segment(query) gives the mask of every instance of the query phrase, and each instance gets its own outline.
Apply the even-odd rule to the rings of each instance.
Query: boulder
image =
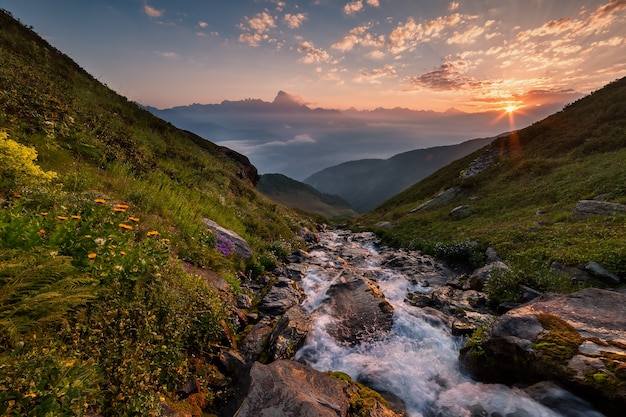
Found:
[[[326,328],[337,341],[353,346],[358,344],[363,339],[370,339],[377,333],[386,333],[393,327],[393,307],[385,300],[384,296],[373,281],[366,278],[357,270],[344,270],[338,283],[331,285],[326,294],[328,298],[325,302],[335,320]]]
[[[294,281],[285,279],[277,281],[277,282],[262,299],[259,305],[259,313],[262,315],[275,317],[283,315],[288,309],[297,304],[299,304],[303,297],[301,292]]]
[[[469,217],[473,214],[475,213],[475,209],[471,206],[467,205],[461,205],[463,206],[458,206],[452,209],[449,213],[449,217],[459,220],[462,219]]]
[[[460,187],[453,187],[443,191],[436,196],[432,199],[425,202],[410,211],[412,213],[419,211],[435,208],[448,203],[455,199],[462,191]]]
[[[582,219],[591,216],[610,216],[620,214],[626,214],[626,205],[598,200],[579,200],[573,210],[572,216],[577,219]]]
[[[469,342],[461,351],[461,363],[478,377],[486,381],[508,383],[521,382],[532,383],[540,381],[551,380],[587,399],[607,415],[620,415],[626,405],[626,295],[599,289],[589,288],[570,295],[543,297],[514,309],[499,317],[483,334],[481,340]]]
[[[595,278],[607,284],[612,285],[619,285],[621,281],[620,277],[608,271],[601,266],[595,262],[590,262],[585,266],[585,270],[591,274]]]
[[[482,290],[485,284],[495,271],[509,271],[510,269],[504,262],[500,261],[496,261],[474,271],[471,275],[468,280],[468,288],[473,290],[480,291]]]
[[[303,346],[305,342],[312,325],[312,320],[309,314],[299,305],[295,305],[288,310],[275,327],[270,337],[269,348],[272,360],[288,359],[292,359],[297,351]]]
[[[221,236],[226,239],[232,242],[235,254],[241,258],[248,259],[252,257],[252,251],[246,240],[233,231],[228,229],[224,228],[215,222],[209,219],[203,219],[203,224],[209,229],[213,231],[217,236]]]
[[[274,328],[276,321],[267,316],[259,320],[245,336],[241,342],[239,348],[240,352],[245,359],[245,361],[250,363],[258,360],[265,349],[268,340]]]
[[[266,366],[256,362],[250,370],[251,384],[248,394],[234,416],[237,417],[347,417],[349,408],[349,400],[345,390],[345,384],[327,374],[312,369],[300,363],[292,361],[278,360]]]

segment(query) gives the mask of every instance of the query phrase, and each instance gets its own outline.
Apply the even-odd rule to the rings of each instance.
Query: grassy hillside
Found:
[[[387,159],[367,159],[345,162],[341,164],[327,168],[308,177],[304,182],[323,192],[338,195],[343,198],[360,213],[365,213],[375,208],[384,202],[440,168],[482,147],[493,140],[493,138],[485,138],[471,140],[455,145],[434,147],[423,149],[419,149],[398,154]]]
[[[213,363],[221,346],[232,344],[228,336],[235,329],[237,321],[231,299],[241,290],[239,278],[253,279],[276,265],[277,259],[301,244],[296,237],[303,218],[269,201],[253,188],[258,176],[245,157],[164,122],[104,86],[58,50],[0,10],[0,387],[0,415],[81,415],[90,409],[108,415],[159,415],[163,402],[191,413],[210,406],[217,388],[226,382]],[[255,253],[251,259],[242,259],[202,224],[208,218],[246,238]],[[192,400],[180,403],[174,393],[192,374],[200,382],[201,392]],[[218,292],[209,282],[224,278],[231,290]]]
[[[377,230],[386,241],[396,245],[422,249],[450,260],[478,260],[486,246],[494,247],[502,257],[514,267],[514,273],[507,277],[503,288],[491,288],[501,292],[517,283],[525,283],[541,289],[566,291],[573,289],[564,277],[550,273],[548,269],[553,260],[572,267],[595,260],[615,274],[626,277],[626,224],[624,216],[594,217],[577,220],[572,217],[572,210],[580,199],[597,199],[626,204],[626,106],[626,78],[616,81],[565,108],[552,116],[525,129],[500,137],[490,145],[445,167],[387,202],[364,218],[362,222],[370,227],[381,221],[391,222],[391,228]],[[454,186],[459,187],[460,195],[441,206],[423,210],[413,210],[440,192]],[[490,154],[496,156],[495,162],[477,176],[461,177],[475,159]],[[449,214],[452,209],[462,205],[472,206],[473,214],[463,219],[453,219]],[[516,293],[508,293],[508,298],[514,298]]]
[[[349,218],[356,217],[357,213],[352,209],[348,203],[339,196],[322,193],[311,186],[292,179],[281,174],[263,174],[257,186],[258,190],[272,200],[285,206],[308,212],[316,213],[329,219],[339,220]]]

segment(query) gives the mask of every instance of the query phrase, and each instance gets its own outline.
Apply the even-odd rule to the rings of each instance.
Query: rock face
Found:
[[[436,196],[432,199],[425,202],[410,211],[412,213],[433,208],[438,207],[447,203],[455,199],[461,192],[461,187],[453,187],[443,191]]]
[[[572,217],[580,219],[590,216],[594,216],[598,215],[603,216],[607,216],[619,214],[626,214],[626,205],[598,200],[579,200],[574,209],[573,208]]]
[[[512,310],[500,317],[486,330],[478,343],[469,343],[461,352],[462,364],[483,380],[508,383],[553,380],[575,392],[581,393],[608,415],[621,415],[626,404],[626,295],[605,290],[589,288],[570,295],[541,299]]]
[[[365,338],[371,339],[373,335],[382,332],[388,332],[393,325],[393,307],[386,301],[374,282],[361,275],[356,271],[347,270],[342,273],[342,282],[332,285],[327,292],[329,307],[332,311],[332,315],[337,319],[335,324],[329,326],[329,333],[339,341],[351,345],[355,345]]]
[[[216,235],[221,236],[229,240],[233,243],[235,253],[240,257],[244,259],[248,259],[252,257],[252,251],[250,247],[247,242],[243,238],[233,231],[228,229],[224,228],[215,222],[211,220],[207,219],[203,219],[203,223],[204,223],[206,227],[213,231]]]
[[[349,399],[344,390],[345,384],[325,373],[316,371],[297,362],[280,360],[268,365],[263,365],[257,362],[253,366],[250,372],[251,382],[249,393],[236,413],[234,417],[338,417],[347,416],[349,405]]]

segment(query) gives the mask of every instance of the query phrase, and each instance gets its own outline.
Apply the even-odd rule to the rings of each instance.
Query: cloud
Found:
[[[345,52],[353,49],[358,45],[369,47],[381,47],[385,45],[385,37],[382,35],[374,35],[367,32],[370,28],[370,25],[361,25],[363,26],[358,26],[350,30],[348,34],[343,37],[340,41],[332,45],[331,48]]]
[[[298,60],[304,63],[317,63],[328,62],[330,59],[330,55],[325,51],[323,49],[315,48],[313,44],[307,41],[304,41],[297,44],[297,52],[304,54],[304,56]]]
[[[144,11],[148,16],[153,18],[160,17],[164,14],[164,10],[159,10],[151,6],[146,3],[143,8]]]
[[[460,6],[458,2],[452,2],[448,4],[447,9],[449,11],[453,11],[458,9],[459,7]]]
[[[268,34],[270,30],[276,27],[276,23],[273,17],[266,11],[258,13],[252,18],[244,17],[244,22],[239,25],[239,28],[244,32],[239,35],[239,42],[244,43],[250,46],[259,46],[261,42],[265,41],[268,42],[274,41]]]
[[[180,58],[179,54],[178,54],[175,52],[166,52],[156,51],[157,54],[162,57],[168,59],[176,59]]]
[[[477,26],[472,26],[468,29],[462,33],[455,32],[451,37],[446,40],[446,44],[458,44],[463,45],[472,44],[476,42],[477,38],[485,32],[485,28]]]
[[[491,82],[486,82],[480,81],[468,76],[464,75],[469,69],[469,62],[464,60],[457,60],[444,62],[440,67],[435,70],[418,76],[408,77],[404,78],[409,84],[413,88],[423,87],[438,91],[458,90],[470,87],[475,88],[488,86]]]
[[[459,14],[454,14],[444,17],[439,17],[424,24],[416,22],[413,17],[409,17],[406,22],[395,27],[390,34],[388,41],[390,51],[394,54],[414,50],[420,43],[429,41],[435,38],[439,38],[444,30],[453,27],[461,22],[465,19],[467,20],[475,18],[472,16],[463,16]]]
[[[395,69],[392,65],[385,65],[381,68],[368,71],[362,71],[355,77],[354,81],[360,83],[381,84],[380,78],[394,77],[397,75],[397,71]]]
[[[306,15],[302,13],[299,13],[294,15],[287,13],[283,18],[284,22],[286,23],[289,28],[294,29],[300,27],[302,23],[307,19]]]
[[[202,21],[201,20],[198,24],[199,27],[204,28],[206,28],[210,25],[206,22]]]
[[[350,15],[354,15],[364,9],[364,0],[357,0],[348,3],[344,6],[343,10],[345,14]],[[373,7],[379,7],[380,5],[379,0],[365,0],[366,4]]]

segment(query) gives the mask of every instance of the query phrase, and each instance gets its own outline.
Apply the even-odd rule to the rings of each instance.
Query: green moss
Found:
[[[344,382],[347,386],[346,392],[349,396],[350,400],[350,404],[349,415],[352,417],[367,417],[371,414],[369,411],[375,407],[378,403],[387,408],[389,407],[387,401],[376,391],[362,384],[353,381],[349,375],[342,372],[331,372],[330,375],[334,378]]]
[[[547,332],[541,338],[539,342],[534,345],[535,348],[541,361],[549,365],[555,366],[559,364],[563,364],[573,357],[578,351],[578,346],[584,341],[580,335],[572,326],[562,319],[554,315],[542,313],[537,315],[537,318]]]

